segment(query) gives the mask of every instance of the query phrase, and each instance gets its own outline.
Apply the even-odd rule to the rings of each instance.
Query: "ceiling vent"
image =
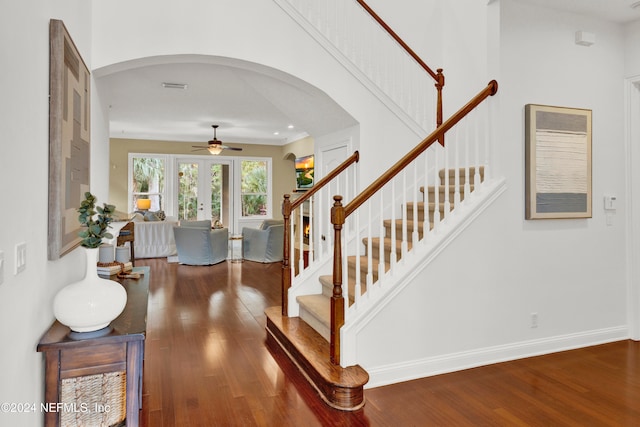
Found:
[[[163,82],[162,85],[164,88],[171,89],[185,89],[189,86],[187,85],[188,84]]]

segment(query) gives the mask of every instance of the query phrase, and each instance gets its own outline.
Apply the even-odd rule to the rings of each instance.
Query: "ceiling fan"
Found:
[[[219,125],[212,125],[214,132],[214,138],[208,141],[208,146],[193,146],[191,147],[198,149],[193,151],[202,150],[208,150],[211,155],[217,155],[221,153],[225,149],[237,151],[242,151],[242,148],[231,147],[223,145],[221,141],[217,139],[216,135],[216,131]]]

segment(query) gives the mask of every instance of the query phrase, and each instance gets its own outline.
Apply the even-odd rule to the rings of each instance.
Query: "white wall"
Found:
[[[640,20],[632,23],[627,24],[624,29],[625,31],[625,77],[631,77],[640,75]]]
[[[626,199],[624,125],[624,38],[621,26],[583,16],[540,8],[512,0],[501,0],[500,88],[498,96],[496,155],[500,167],[496,175],[506,177],[508,190],[431,265],[421,272],[413,286],[409,287],[360,333],[358,359],[372,377],[372,385],[381,385],[391,377],[407,379],[504,359],[628,337],[625,258],[627,203]],[[524,104],[533,103],[593,109],[593,219],[528,221],[524,219]],[[605,194],[617,195],[619,204],[611,226],[607,226],[602,201]],[[578,29],[596,33],[596,44],[590,47],[577,46],[573,36]],[[418,329],[413,342],[398,338],[397,328],[405,326]],[[538,313],[538,328],[530,328],[531,315]],[[382,347],[395,349],[393,353],[383,351]]]
[[[0,126],[3,132],[0,147],[0,247],[5,259],[3,282],[0,286],[0,361],[0,402],[40,404],[43,398],[44,371],[42,354],[36,352],[36,345],[53,321],[52,298],[58,290],[85,274],[76,267],[83,264],[83,251],[77,250],[54,262],[47,261],[47,237],[48,215],[46,203],[48,197],[49,37],[49,19],[62,19],[85,61],[91,64],[91,3],[84,0],[51,1],[39,0],[24,0],[19,2],[4,2],[0,19],[0,49],[2,56],[3,95],[0,100]],[[107,195],[106,177],[98,159],[106,153],[106,145],[99,147],[100,141],[95,141],[92,153],[92,191],[100,195]],[[9,414],[0,411],[0,426],[31,426],[43,424],[43,415],[39,409],[34,413]],[[26,271],[14,276],[14,246],[21,242],[27,243],[27,258]]]
[[[215,2],[203,0],[190,0],[182,3],[177,13],[174,3],[168,0],[156,1],[146,0],[133,2],[117,0],[106,2],[98,2],[94,5],[95,27],[93,68],[103,70],[115,64],[147,57],[160,57],[180,55],[196,55],[234,58],[271,67],[286,72],[319,88],[329,95],[361,124],[361,141],[367,141],[369,149],[361,150],[362,158],[367,160],[371,166],[364,173],[362,182],[369,182],[417,142],[417,138],[384,106],[330,55],[273,2],[260,0],[246,0],[235,2]],[[386,155],[380,155],[379,147],[392,140],[396,149]],[[222,15],[225,19],[214,19]],[[112,31],[115,25],[119,31]],[[217,31],[210,31],[213,25]],[[322,135],[311,135],[315,138]]]

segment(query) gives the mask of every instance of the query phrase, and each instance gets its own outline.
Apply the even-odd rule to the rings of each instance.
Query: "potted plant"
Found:
[[[85,198],[77,210],[80,214],[78,219],[83,228],[78,234],[82,240],[81,245],[87,248],[98,248],[101,244],[104,237],[110,239],[114,236],[108,232],[109,225],[113,220],[112,216],[115,210],[115,206],[104,203],[102,207],[96,207],[96,197],[89,192],[85,192]],[[94,220],[97,211],[98,215]]]
[[[86,270],[85,277],[79,281],[70,284],[61,289],[55,296],[53,306],[55,316],[59,322],[67,326],[74,332],[90,332],[108,328],[110,322],[120,315],[126,305],[127,295],[123,287],[117,282],[99,277],[96,267],[99,247],[102,243],[103,238],[114,238],[108,231],[109,225],[112,221],[112,216],[116,206],[105,204],[101,207],[96,207],[96,197],[89,192],[85,192],[85,198],[78,209],[79,215],[78,219],[83,228],[78,234],[81,239],[81,246],[85,247],[86,261]]]

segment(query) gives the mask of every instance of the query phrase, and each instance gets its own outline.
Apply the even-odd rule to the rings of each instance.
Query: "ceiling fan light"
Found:
[[[222,151],[223,150],[221,146],[217,145],[212,145],[207,148],[210,154],[215,155],[219,155]]]

